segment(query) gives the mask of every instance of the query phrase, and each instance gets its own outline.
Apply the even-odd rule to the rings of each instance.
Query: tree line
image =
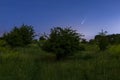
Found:
[[[39,40],[35,40],[35,29],[34,31],[33,26],[29,26],[24,24],[19,27],[15,27],[9,32],[3,34],[0,38],[0,47],[4,47],[9,46],[13,48],[18,47],[24,47],[29,45],[30,44],[36,43],[37,44],[41,47],[41,49],[47,52],[51,52],[55,54],[56,55],[56,59],[59,60],[73,54],[78,51],[85,50],[84,46],[80,45],[83,44],[88,44],[92,45],[94,44],[98,45],[98,46],[100,50],[101,51],[102,51],[106,50],[109,45],[120,44],[120,34],[111,34],[107,35],[107,31],[103,31],[103,29],[99,34],[95,35],[94,39],[92,39],[88,41],[85,40],[87,39],[82,38],[83,35],[79,33],[77,33],[77,31],[72,29],[71,27],[64,27],[66,28],[59,27],[55,27],[50,30],[50,34],[47,34],[45,33],[39,37]]]

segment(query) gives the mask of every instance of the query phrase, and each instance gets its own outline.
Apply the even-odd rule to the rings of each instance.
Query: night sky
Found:
[[[85,38],[89,39],[91,38],[103,29],[107,31],[108,31],[109,34],[116,33],[120,33],[120,0],[0,0],[0,34],[1,34],[10,30],[15,26],[19,26],[23,24],[33,25],[36,32],[39,33],[47,32],[53,27],[59,26],[63,27],[68,26],[72,26],[72,28],[77,30],[79,33],[83,33],[85,36]]]

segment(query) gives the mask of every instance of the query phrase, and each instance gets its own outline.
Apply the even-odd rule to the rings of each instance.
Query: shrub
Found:
[[[108,39],[106,35],[96,35],[95,38],[95,42],[98,46],[101,51],[102,51],[106,50],[109,44],[109,43]]]
[[[69,55],[72,55],[75,51],[79,50],[79,45],[80,37],[81,35],[77,33],[76,34],[76,30],[72,30],[70,27],[66,28],[56,27],[52,29],[51,30],[51,31],[49,35],[48,34],[48,39],[46,40],[45,41],[43,45],[42,44],[42,49],[48,52],[52,52],[56,54],[56,56],[57,60],[58,60],[65,57]]]
[[[4,40],[12,47],[21,46],[25,46],[31,43],[32,43],[32,41],[34,37],[34,30],[32,26],[25,25],[23,24],[22,26],[18,28],[16,27],[13,28],[9,33],[5,33],[2,38],[4,39],[2,40]]]
[[[102,50],[103,51],[107,49],[109,42],[108,44],[108,40],[106,36],[101,36],[101,38],[99,40],[98,45],[101,51]]]

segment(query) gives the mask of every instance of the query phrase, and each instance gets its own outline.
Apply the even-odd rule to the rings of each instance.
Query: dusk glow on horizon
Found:
[[[99,33],[102,29],[109,32],[107,34],[120,33],[120,0],[0,0],[0,34],[1,34],[10,30],[15,26],[19,26],[23,24],[23,23],[25,24],[34,26],[36,33],[40,33],[47,32],[51,29],[50,28],[58,26],[64,27],[68,26],[72,26],[72,28],[83,34],[84,34],[86,39],[90,39],[94,37],[93,36]]]

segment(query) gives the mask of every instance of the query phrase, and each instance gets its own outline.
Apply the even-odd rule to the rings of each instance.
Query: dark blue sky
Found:
[[[79,30],[77,31],[84,34],[86,38],[90,38],[96,34],[101,31],[101,29],[107,30],[109,34],[116,33],[120,33],[120,0],[0,0],[0,33],[6,32],[10,30],[11,28],[15,26],[19,26],[24,23],[24,24],[33,25],[37,33],[48,32],[50,28],[57,26],[61,26],[63,27],[68,26],[72,26],[73,28]]]

